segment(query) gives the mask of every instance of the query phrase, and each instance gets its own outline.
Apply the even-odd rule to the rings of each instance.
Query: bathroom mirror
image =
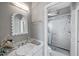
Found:
[[[27,18],[27,14],[14,13],[12,16],[12,33],[13,37],[15,35],[27,34],[28,32],[28,25]]]

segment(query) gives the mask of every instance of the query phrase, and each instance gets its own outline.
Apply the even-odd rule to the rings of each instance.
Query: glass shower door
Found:
[[[64,15],[60,15],[48,18],[49,19],[48,22],[48,46],[52,49],[50,50],[55,51],[65,54],[69,54],[70,48],[70,42],[71,36],[70,23],[70,15],[68,14]],[[53,52],[52,51],[52,53],[53,53]]]

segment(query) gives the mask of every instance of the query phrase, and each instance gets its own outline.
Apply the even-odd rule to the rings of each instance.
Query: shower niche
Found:
[[[62,55],[70,55],[70,47],[71,33],[71,4],[69,3],[60,3],[54,6],[49,7],[48,10],[48,46],[51,50],[51,52],[49,52],[51,56],[54,55],[55,55],[60,54],[57,56]],[[55,51],[55,54],[54,53]]]

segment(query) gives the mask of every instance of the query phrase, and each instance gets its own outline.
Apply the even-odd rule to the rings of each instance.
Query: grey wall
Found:
[[[9,34],[11,35],[11,16],[13,13],[25,13],[25,11],[16,7],[16,6],[11,5],[10,3],[7,2],[0,2],[0,41],[3,40],[5,38],[5,36],[7,36]],[[19,40],[22,40],[27,38],[27,34],[23,35],[16,36],[14,37],[15,38],[14,41],[19,41]],[[28,18],[28,21],[32,20],[30,19],[30,13]],[[31,6],[31,3],[26,3],[30,7]],[[30,31],[30,27],[29,27],[29,31]],[[29,19],[30,19],[30,20]],[[30,25],[29,25],[30,26]],[[29,34],[30,35],[30,34]]]
[[[39,40],[43,40],[43,39],[44,35],[43,37],[44,31],[44,22],[43,24],[44,18],[44,9],[45,5],[46,5],[50,2],[33,2],[32,5],[32,22],[31,35],[32,33],[31,37],[32,37]]]

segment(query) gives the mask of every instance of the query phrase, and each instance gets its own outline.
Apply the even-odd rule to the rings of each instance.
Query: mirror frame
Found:
[[[12,36],[13,36],[19,35],[28,34],[28,19],[26,23],[27,23],[27,32],[21,33],[13,33],[13,25],[14,27],[13,23],[14,17],[18,14],[20,14],[24,16],[25,17],[26,16],[27,17],[28,12],[27,14],[23,13],[13,13],[11,17],[11,32]]]

